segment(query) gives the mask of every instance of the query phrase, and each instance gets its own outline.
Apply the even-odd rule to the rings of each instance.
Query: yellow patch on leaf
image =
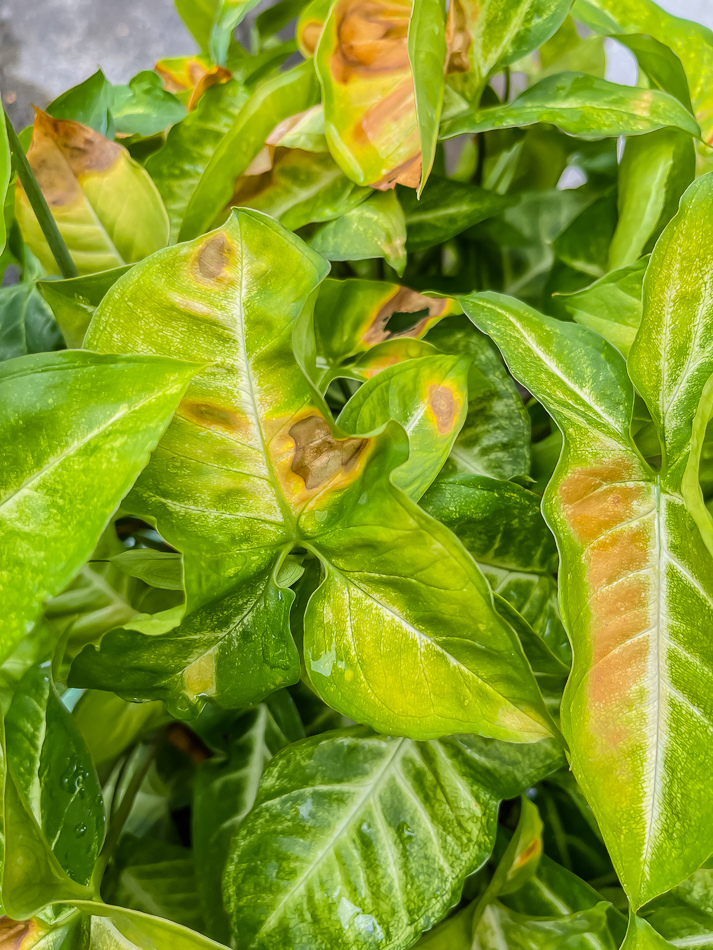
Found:
[[[174,94],[190,93],[187,104],[188,111],[192,111],[206,90],[212,86],[226,82],[233,76],[225,67],[213,65],[207,56],[194,56],[165,59],[157,62],[154,69],[161,78],[165,89]]]
[[[391,293],[380,305],[376,313],[367,318],[361,336],[362,342],[368,347],[393,339],[402,338],[420,339],[434,325],[443,317],[452,312],[453,302],[448,298],[434,298],[425,296],[406,287],[400,287],[395,293]],[[386,329],[388,322],[395,313],[421,313],[426,311],[411,328],[399,331],[390,331]]]

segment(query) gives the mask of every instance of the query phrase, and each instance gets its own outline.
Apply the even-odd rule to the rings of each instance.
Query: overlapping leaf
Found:
[[[390,189],[396,182],[415,188],[425,182],[434,158],[443,94],[446,55],[445,6],[440,0],[396,0],[365,3],[360,0],[337,0],[328,13],[315,54],[315,65],[322,85],[326,134],[333,156],[345,173],[359,184]]]
[[[168,220],[161,198],[147,173],[132,159],[124,148],[87,127],[73,121],[54,119],[37,109],[28,159],[80,274],[105,270],[140,260],[166,244],[168,239]],[[16,214],[26,242],[48,272],[56,273],[56,264],[22,187],[18,181],[16,195]]]
[[[31,356],[5,362],[0,369],[0,428],[5,449],[0,472],[0,519],[4,540],[0,557],[0,587],[4,608],[4,626],[0,642],[0,653],[6,658],[37,619],[45,601],[63,589],[87,559],[112,514],[146,462],[172,414],[196,365],[155,357],[106,357],[80,351]]]
[[[694,117],[674,97],[657,89],[645,89],[618,85],[597,77],[575,72],[569,72],[547,77],[521,94],[510,103],[485,109],[451,119],[444,124],[441,137],[448,138],[467,133],[526,126],[538,122],[550,123],[571,134],[584,137],[610,135],[635,135],[670,126],[696,136],[700,131]]]
[[[659,240],[645,279],[643,321],[630,355],[630,372],[656,423],[663,452],[662,472],[655,474],[638,454],[629,432],[634,396],[622,358],[611,346],[585,329],[545,319],[516,302],[488,294],[463,300],[468,312],[499,344],[513,371],[549,410],[566,436],[566,448],[545,498],[546,514],[561,544],[561,604],[574,648],[574,664],[563,702],[563,728],[570,741],[574,771],[595,812],[617,871],[635,908],[674,885],[701,864],[713,847],[705,791],[712,779],[707,748],[713,716],[707,679],[712,660],[708,643],[698,635],[713,612],[713,566],[708,546],[710,523],[696,480],[701,433],[709,414],[705,392],[712,360],[707,326],[713,312],[709,292],[710,243],[702,237],[709,225],[712,179],[708,175],[689,188],[678,213]]]
[[[309,946],[314,950],[384,946],[397,950],[410,945],[420,932],[435,923],[459,896],[465,876],[480,865],[492,847],[499,798],[510,797],[557,765],[548,742],[516,747],[465,736],[424,743],[375,735],[362,727],[315,736],[291,747],[268,765],[254,807],[234,839],[225,879],[225,896],[239,945],[258,950],[295,944]],[[281,869],[278,876],[270,872],[274,864]],[[336,883],[325,889],[325,879]]]
[[[308,297],[327,271],[324,262],[276,223],[254,211],[237,211],[225,227],[196,242],[159,254],[115,284],[96,312],[85,343],[95,349],[188,352],[213,364],[191,387],[163,441],[124,506],[156,521],[164,537],[183,553],[188,613],[176,630],[170,618],[140,619],[104,638],[98,653],[89,647],[75,662],[72,682],[111,688],[122,696],[166,699],[177,712],[187,711],[212,698],[223,706],[245,705],[298,678],[298,658],[286,623],[293,594],[279,586],[280,568],[293,545],[307,546],[321,561],[325,579],[308,606],[304,648],[307,670],[319,693],[340,711],[391,732],[427,737],[445,732],[474,730],[505,738],[536,739],[551,729],[539,692],[514,632],[495,614],[486,582],[457,540],[391,485],[390,474],[407,456],[406,437],[393,422],[379,437],[335,437],[324,407],[293,355],[292,334]],[[458,412],[455,403],[443,425],[452,424]],[[275,268],[282,278],[264,281]]]

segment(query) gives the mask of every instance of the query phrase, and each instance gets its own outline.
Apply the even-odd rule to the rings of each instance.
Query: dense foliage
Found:
[[[1,948],[56,950],[403,950],[652,950],[713,944],[713,262],[713,33],[642,0],[286,0],[253,11],[257,0],[175,0],[200,50],[113,86],[100,71],[37,112],[33,127],[17,133],[0,112],[0,274],[0,658]],[[620,46],[638,63],[636,86],[605,80],[606,50]],[[233,34],[249,13],[247,49]]]

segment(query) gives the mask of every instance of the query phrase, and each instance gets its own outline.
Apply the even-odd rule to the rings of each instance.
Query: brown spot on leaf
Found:
[[[408,54],[408,30],[411,7],[411,0],[338,0],[335,10],[337,46],[331,60],[331,70],[336,82],[346,83],[355,78],[382,73],[399,72],[410,69]]]
[[[434,415],[439,432],[443,434],[449,432],[452,428],[456,418],[458,409],[452,389],[446,385],[439,386],[432,384],[428,390],[428,401]]]
[[[303,480],[306,488],[310,490],[318,487],[331,479],[340,471],[349,472],[354,466],[368,440],[355,438],[340,440],[334,438],[328,424],[321,416],[314,414],[299,421],[290,428],[289,434],[295,444],[291,470]]]
[[[301,49],[306,56],[312,56],[319,41],[323,27],[323,21],[317,20],[307,20],[302,25],[298,39]]]
[[[467,72],[470,68],[469,53],[472,42],[472,31],[468,23],[463,3],[459,0],[451,0],[446,27],[446,40],[448,52],[446,71],[450,73],[457,72]],[[470,5],[477,11],[477,4]]]
[[[185,401],[179,406],[178,415],[184,418],[197,423],[203,427],[215,427],[234,432],[241,429],[241,418],[234,412],[211,403],[199,402],[189,402]]]
[[[50,207],[60,207],[80,198],[82,193],[79,182],[85,175],[107,172],[124,153],[123,148],[91,129],[73,121],[55,119],[36,108],[32,141],[27,155],[31,168]]]
[[[400,287],[398,291],[383,303],[363,334],[362,341],[369,347],[387,340],[406,337],[418,339],[447,312],[451,302],[448,298],[433,298],[425,296],[406,287]],[[389,332],[386,327],[391,317],[397,312],[418,313],[425,310],[428,312],[410,328],[396,332]]]
[[[165,89],[174,94],[191,90],[191,94],[187,106],[189,112],[195,108],[198,102],[207,89],[214,85],[227,82],[232,76],[230,71],[221,66],[214,66],[202,57],[186,57],[178,60],[165,59],[156,63],[154,70],[161,77]]]
[[[225,272],[231,257],[231,245],[226,236],[222,231],[210,237],[198,250],[195,259],[195,264],[200,278],[211,283],[225,283]]]

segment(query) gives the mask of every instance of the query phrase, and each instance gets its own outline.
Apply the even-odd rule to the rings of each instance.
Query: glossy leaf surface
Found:
[[[518,378],[542,401],[565,434],[566,447],[545,497],[545,513],[561,545],[561,604],[574,648],[574,665],[564,698],[562,723],[572,750],[574,772],[594,810],[617,871],[635,908],[675,884],[698,866],[711,849],[701,790],[708,784],[705,745],[711,715],[704,672],[709,665],[708,648],[694,633],[710,614],[713,571],[703,536],[684,500],[684,472],[691,455],[691,428],[708,375],[702,355],[695,363],[689,354],[704,345],[700,336],[708,310],[704,260],[709,252],[707,243],[700,244],[700,223],[706,215],[709,179],[702,179],[687,192],[682,210],[665,231],[648,271],[642,326],[631,357],[631,372],[659,426],[666,454],[661,474],[656,476],[637,453],[629,432],[634,397],[622,357],[608,344],[588,330],[546,319],[514,301],[488,294],[462,301],[473,319],[495,339]],[[667,284],[683,265],[692,278],[679,304]],[[679,338],[662,336],[667,320],[679,320]],[[697,308],[697,324],[686,315],[686,306]],[[587,370],[583,388],[581,370],[586,357]]]
[[[406,225],[404,213],[394,192],[376,193],[357,207],[338,218],[323,225],[310,240],[310,247],[329,260],[362,260],[383,257],[400,277],[406,265]]]
[[[648,262],[647,258],[613,271],[582,290],[563,296],[564,306],[576,322],[598,332],[626,357],[633,342],[641,320],[642,305],[641,301],[643,278]]]
[[[433,161],[442,100],[446,51],[445,24],[445,5],[439,0],[427,0],[415,5],[409,0],[365,4],[339,0],[328,13],[315,54],[315,65],[322,85],[326,134],[331,152],[345,174],[361,185],[390,188],[397,182],[414,188],[426,180]]]
[[[210,148],[201,149],[203,155],[210,156],[190,197],[179,229],[179,239],[183,241],[194,238],[210,228],[224,209],[230,201],[236,181],[263,147],[268,136],[280,122],[315,105],[318,98],[318,83],[311,63],[304,63],[262,84],[243,105],[234,121],[222,138]]]
[[[156,520],[164,538],[183,553],[188,613],[175,630],[173,617],[141,618],[105,637],[98,652],[89,647],[74,663],[71,683],[112,689],[125,697],[162,698],[181,715],[211,699],[229,708],[258,700],[279,686],[298,679],[297,655],[286,623],[292,595],[279,586],[279,569],[293,544],[307,544],[324,564],[325,581],[310,604],[305,642],[307,669],[320,694],[344,715],[358,708],[369,721],[388,731],[427,737],[460,728],[521,740],[545,736],[553,729],[516,636],[494,611],[486,582],[453,536],[417,508],[390,483],[390,472],[407,457],[405,436],[396,424],[374,439],[333,437],[320,400],[291,351],[291,335],[304,303],[326,271],[324,262],[270,219],[251,211],[238,211],[225,228],[193,243],[159,254],[115,285],[98,309],[85,342],[96,349],[141,349],[198,355],[218,367],[198,376],[125,508]],[[402,676],[379,646],[383,625],[392,630],[391,649],[407,657],[420,686],[413,696],[404,695],[392,710],[382,702]],[[253,281],[265,271],[273,254],[286,278],[252,294]],[[332,609],[344,610],[350,598],[364,621],[333,624]],[[434,568],[428,582],[412,582],[408,562]],[[376,550],[363,529],[375,521],[382,525]],[[344,679],[346,657],[362,671],[360,677]],[[460,616],[472,620],[464,630]]]
[[[73,348],[80,348],[90,321],[97,307],[110,287],[130,269],[130,264],[94,274],[62,280],[43,280],[38,282],[37,287],[49,305],[68,347]]]
[[[635,135],[670,126],[695,136],[699,136],[699,128],[694,118],[676,99],[660,90],[621,86],[593,76],[572,72],[546,77],[508,104],[478,111],[473,115],[459,116],[445,123],[441,137],[450,138],[461,134],[524,126],[539,122],[550,123],[571,134],[584,137]]]
[[[6,658],[37,618],[45,600],[61,591],[88,557],[109,518],[142,469],[169,420],[196,366],[163,358],[143,357],[109,357],[79,352],[34,355],[5,363],[0,369],[0,397],[5,453],[0,471],[0,518],[5,538],[0,559],[0,578],[5,616],[0,652]],[[51,404],[51,412],[41,409]]]
[[[198,933],[173,922],[130,909],[95,902],[74,900],[70,903],[91,918],[91,950],[164,950],[226,950],[223,946]]]
[[[105,816],[101,790],[94,765],[71,715],[62,704],[47,667],[34,667],[20,680],[5,720],[6,752],[17,790],[27,803],[36,822],[56,859],[72,879],[83,885],[89,883],[104,836]]]
[[[687,134],[669,130],[660,130],[643,136],[628,138],[620,165],[618,193],[619,214],[617,226],[609,251],[609,270],[634,264],[641,255],[650,251],[662,230],[677,210],[680,197],[693,179],[695,170],[695,150],[693,141]]]
[[[307,739],[279,755],[267,768],[254,808],[235,837],[225,880],[225,894],[237,940],[247,948],[283,947],[287,944],[302,948],[407,947],[421,931],[436,921],[459,895],[465,875],[479,866],[491,848],[498,799],[515,793],[525,779],[548,773],[556,761],[547,743],[515,747],[464,736],[423,743],[377,736],[360,727]],[[327,893],[322,883],[326,875],[338,875],[339,886]],[[267,853],[283,870],[279,877],[270,875]],[[362,869],[357,880],[348,873],[357,862]]]
[[[229,943],[230,929],[222,898],[222,879],[231,841],[238,827],[253,806],[264,768],[273,755],[288,745],[289,741],[268,705],[260,704],[256,709],[245,713],[232,729],[233,736],[222,753],[202,764],[197,775],[194,793],[192,833],[197,874],[198,892],[211,936],[225,943]]]
[[[454,35],[449,63],[450,83],[476,107],[486,81],[493,72],[518,60],[536,48],[554,34],[567,15],[570,4],[564,0],[507,0],[503,3],[493,0],[477,3],[472,0],[454,0],[451,16],[453,20]]]
[[[387,368],[363,385],[347,404],[338,419],[338,425],[352,434],[372,432],[393,419],[403,426],[409,438],[409,460],[394,472],[393,483],[417,501],[434,479],[447,457],[466,416],[468,361],[448,356],[432,356]]]
[[[160,197],[147,173],[132,159],[124,148],[86,127],[70,120],[56,120],[37,109],[28,159],[59,228],[80,274],[97,272],[140,260],[166,244],[168,239],[168,219]],[[16,213],[25,240],[48,272],[56,274],[57,266],[22,188],[18,182],[16,193]]]

